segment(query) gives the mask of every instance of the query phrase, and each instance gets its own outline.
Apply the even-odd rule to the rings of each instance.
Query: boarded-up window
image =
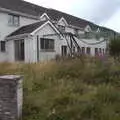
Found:
[[[89,47],[88,46],[86,52],[89,56],[91,53],[91,48]]]
[[[40,41],[41,50],[54,50],[54,46],[55,42],[54,44],[54,39],[41,38],[40,40],[41,42]]]

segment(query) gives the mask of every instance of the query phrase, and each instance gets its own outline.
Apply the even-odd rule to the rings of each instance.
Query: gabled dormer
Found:
[[[96,31],[98,33],[100,33],[101,32],[99,27]]]
[[[58,22],[57,24],[58,28],[61,32],[65,32],[65,27],[69,25],[68,24],[64,17],[62,17]]]
[[[85,36],[85,38],[89,39],[93,37],[92,30],[90,26],[88,25],[87,25],[84,30]]]
[[[90,26],[88,25],[87,25],[84,30],[86,32],[91,32],[92,30]]]
[[[48,17],[47,13],[43,13],[40,17],[40,21],[50,20],[49,15]]]
[[[67,26],[68,26],[68,24],[64,17],[63,17],[58,21],[58,25]]]

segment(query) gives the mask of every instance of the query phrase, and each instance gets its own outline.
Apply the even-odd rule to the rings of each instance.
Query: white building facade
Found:
[[[24,1],[19,0],[21,6],[28,5],[29,9],[28,10],[27,6],[23,13],[23,11],[17,10],[19,7],[19,5],[17,9],[13,9],[14,5],[13,4],[12,8],[0,6],[0,21],[1,19],[0,26],[0,62],[10,62],[23,61],[27,63],[39,62],[54,59],[57,55],[62,56],[69,55],[70,51],[71,43],[69,35],[73,35],[74,39],[77,43],[79,45],[81,54],[84,54],[94,56],[99,53],[103,55],[105,54],[106,48],[106,41],[104,37],[105,36],[99,36],[98,38],[94,35],[98,35],[100,31],[98,26],[93,24],[91,24],[97,28],[92,29],[90,22],[75,17],[52,9],[42,8],[39,6],[33,5]],[[73,51],[77,52],[78,50],[74,43],[72,48],[71,49],[76,49]],[[41,10],[43,12],[38,12]],[[12,1],[15,2],[15,0]],[[30,12],[31,9],[31,14]]]

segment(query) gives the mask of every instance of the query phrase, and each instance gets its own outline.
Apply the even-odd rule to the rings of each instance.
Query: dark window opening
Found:
[[[0,46],[1,52],[5,52],[6,51],[5,46],[5,41],[0,41]]]
[[[41,41],[40,44],[42,50],[49,50],[47,51],[51,50],[49,51],[53,50],[52,51],[54,50],[54,46],[55,42],[54,44],[54,39],[41,38],[40,41]]]
[[[62,48],[61,47],[62,51],[62,56],[67,56],[67,46],[61,46]]]
[[[82,54],[85,54],[85,47],[82,47]]]
[[[16,40],[14,41],[15,47],[15,60],[18,61],[24,61],[24,40],[20,39],[22,40]]]
[[[80,53],[81,52],[81,48],[79,47],[77,47],[77,52]]]
[[[103,48],[103,54],[105,54],[105,50]]]
[[[75,35],[78,35],[78,31],[80,30],[76,29],[75,30]]]
[[[58,24],[58,29],[59,27],[60,32],[65,32],[65,26],[59,25]]]
[[[98,53],[98,48],[95,48],[95,55],[99,54]]]
[[[89,47],[87,47],[87,50],[86,52],[89,56],[91,52],[91,48]]]
[[[102,49],[100,47],[99,49],[99,53],[102,53]]]

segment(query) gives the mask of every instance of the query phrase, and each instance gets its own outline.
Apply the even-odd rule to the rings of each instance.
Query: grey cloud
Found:
[[[108,27],[111,26],[111,28],[116,28],[117,25],[118,26],[118,22],[116,23],[115,21],[119,19],[120,17],[119,17],[120,15],[115,16],[115,19],[113,19],[115,14],[120,10],[120,0],[25,0],[28,1],[33,2],[33,3],[41,5],[50,7],[51,8],[57,9],[64,12],[77,16],[81,18],[83,18],[94,22],[101,25],[106,25],[106,23]],[[111,25],[112,23],[112,27]],[[112,22],[109,22],[110,21]],[[110,24],[107,24],[108,23]],[[117,28],[119,29],[118,27]]]
[[[76,5],[77,7],[75,9],[77,15],[84,18],[92,21],[99,24],[99,23],[104,22],[105,22],[112,17],[115,12],[120,8],[120,0],[84,0],[84,2],[79,4],[80,5]]]

